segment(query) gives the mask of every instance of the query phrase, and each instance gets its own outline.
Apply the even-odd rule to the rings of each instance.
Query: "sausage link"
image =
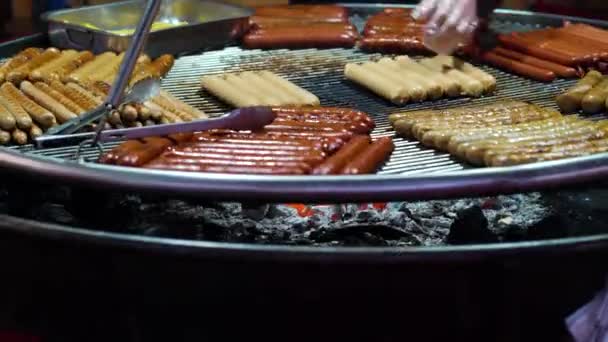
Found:
[[[522,63],[516,60],[505,57],[492,52],[486,52],[481,57],[484,61],[500,68],[503,68],[519,75],[543,82],[550,82],[555,80],[556,76],[554,72],[531,65]]]
[[[31,100],[12,84],[7,82],[8,83],[3,84],[0,88],[5,97],[9,97],[13,99],[17,103],[31,116],[34,121],[44,128],[47,128],[52,126],[56,123],[55,116],[50,112],[36,103]]]
[[[357,174],[365,174],[374,172],[390,155],[394,149],[394,143],[390,137],[382,137],[374,142],[365,149],[344,167],[342,174],[352,175]]]
[[[22,81],[26,79],[31,71],[59,57],[61,53],[58,49],[54,48],[49,48],[39,55],[34,57],[27,62],[11,71],[6,75],[6,80],[15,84],[18,84]]]
[[[14,129],[11,134],[12,142],[18,145],[24,145],[28,143],[28,137],[27,133],[19,129]]]
[[[41,128],[34,124],[32,124],[32,126],[28,132],[29,137],[32,141],[39,137],[43,135],[43,132]]]
[[[97,56],[92,60],[84,64],[64,77],[62,80],[65,83],[73,82],[76,83],[85,83],[90,75],[98,69],[103,66],[111,62],[116,56],[116,54],[112,52],[106,52]]]
[[[582,79],[578,81],[576,85],[564,93],[557,96],[556,100],[558,105],[561,110],[567,113],[577,112],[581,107],[582,101],[585,95],[596,85],[602,81],[602,74],[597,71],[592,70],[585,75]]]
[[[11,133],[4,130],[0,129],[0,145],[6,145],[10,143],[11,141]]]
[[[342,47],[347,48],[355,45],[357,37],[352,31],[345,30],[339,27],[335,28],[331,28],[326,25],[323,27],[316,27],[319,25],[315,25],[306,29],[306,34],[302,34],[302,27],[282,27],[274,29],[252,31],[243,37],[244,46],[251,49],[293,48],[327,48]]]
[[[78,52],[74,50],[63,50],[59,56],[51,61],[40,66],[33,70],[29,74],[29,80],[34,81],[40,81],[50,79],[50,75],[63,66],[68,64],[78,56]]]
[[[421,40],[411,37],[406,37],[391,35],[377,35],[379,36],[367,37],[363,37],[360,41],[360,48],[364,51],[372,52],[395,53],[417,53],[426,54],[430,52]]]
[[[308,162],[295,159],[281,158],[255,158],[255,156],[235,156],[231,158],[231,156],[202,153],[191,154],[187,156],[176,155],[173,153],[166,153],[157,159],[161,159],[168,162],[172,162],[180,164],[209,165],[227,166],[272,167],[288,167],[299,168],[306,171],[308,173],[312,168]]]
[[[577,76],[577,70],[573,68],[565,66],[549,61],[544,60],[531,56],[523,54],[513,50],[508,50],[500,47],[496,47],[493,51],[497,54],[520,62],[526,64],[538,67],[542,69],[553,71],[557,75],[561,77],[568,78],[572,78]]]
[[[49,73],[48,77],[43,79],[44,83],[49,83],[53,81],[60,81],[64,79],[68,75],[76,70],[85,64],[93,60],[96,56],[90,51],[80,51],[74,59],[71,60],[67,63],[59,67],[50,74]]]
[[[181,164],[167,163],[161,160],[149,163],[144,167],[148,168],[168,170],[198,172],[220,173],[243,174],[268,175],[301,175],[306,174],[304,170],[297,168],[285,168],[263,167],[229,166],[211,165],[203,165]]]
[[[319,175],[326,175],[339,174],[344,167],[365,149],[369,146],[370,140],[368,136],[360,135],[354,137],[337,152],[322,163],[313,169],[312,174]]]
[[[0,66],[0,84],[5,81],[8,73],[17,68],[23,65],[33,58],[41,54],[42,49],[34,48],[27,48],[16,55],[1,65]]]
[[[533,45],[523,40],[513,36],[509,35],[499,35],[499,41],[508,48],[512,48],[533,56],[567,66],[577,66],[579,62],[576,58],[565,54],[547,50]]]
[[[24,93],[35,101],[41,106],[51,112],[54,116],[58,123],[62,124],[63,123],[77,117],[77,114],[72,112],[60,103],[53,98],[42,91],[36,87],[31,83],[27,81],[23,81],[21,84],[21,89]]]
[[[136,167],[144,165],[162,154],[167,148],[173,145],[171,140],[164,138],[145,138],[142,145],[134,148],[123,154],[117,159],[116,164],[123,166],[134,166]]]
[[[40,90],[57,101],[70,111],[75,114],[80,115],[86,111],[82,108],[77,104],[69,98],[61,93],[52,88],[47,84],[42,82],[38,82],[34,85]]]
[[[50,87],[61,94],[65,96],[76,104],[85,111],[89,111],[97,107],[97,102],[90,98],[91,97],[84,96],[74,89],[69,87],[58,81],[51,82]]]
[[[592,114],[598,113],[606,109],[606,102],[608,98],[608,78],[604,78],[604,79],[594,86],[582,99],[581,106],[584,112]]]
[[[143,144],[140,140],[131,140],[124,142],[108,152],[104,153],[99,159],[98,162],[104,164],[116,164],[119,159],[123,155],[131,151],[139,149]]]
[[[20,105],[14,98],[4,95],[0,91],[0,105],[4,106],[14,117],[16,121],[16,127],[22,129],[29,130],[33,123],[32,119],[30,116]]]
[[[3,105],[2,101],[0,101],[0,129],[4,130],[5,131],[11,131],[17,127],[16,124],[16,119],[14,115]]]

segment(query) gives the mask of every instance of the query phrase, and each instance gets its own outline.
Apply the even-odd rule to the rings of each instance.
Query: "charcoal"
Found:
[[[474,205],[469,208],[459,211],[456,219],[452,224],[447,238],[447,242],[454,245],[498,242],[497,236],[493,232],[489,230],[489,223],[480,206]]]

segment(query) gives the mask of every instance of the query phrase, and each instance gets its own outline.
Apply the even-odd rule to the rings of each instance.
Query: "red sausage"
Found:
[[[244,174],[271,175],[300,175],[307,174],[305,170],[299,168],[287,167],[261,167],[239,166],[206,165],[183,164],[170,163],[160,160],[149,163],[145,168],[181,171],[200,172],[221,173]]]
[[[487,52],[481,55],[481,59],[485,62],[500,68],[503,68],[519,75],[543,82],[552,82],[556,77],[555,73],[552,71],[536,67],[536,66],[525,64],[516,60],[505,57],[492,52]]]
[[[382,163],[387,159],[394,149],[394,143],[390,137],[383,137],[374,142],[361,152],[350,162],[346,165],[342,171],[342,174],[348,174],[352,175],[357,174],[366,174],[374,172],[380,165]]]
[[[144,144],[138,140],[130,140],[125,142],[124,142],[119,145],[110,151],[102,155],[99,160],[99,163],[108,164],[115,164],[121,156],[130,151],[136,150]]]
[[[217,150],[206,150],[188,151],[177,150],[175,151],[168,151],[163,154],[162,157],[176,159],[195,159],[200,158],[218,160],[232,160],[239,161],[262,162],[272,161],[275,162],[296,162],[316,165],[324,160],[324,155],[301,154],[281,155],[246,154],[233,154],[217,152]]]
[[[375,36],[373,37],[364,37],[361,41],[361,49],[365,51],[374,51],[385,52],[404,53],[412,52],[421,53],[426,53],[430,52],[420,40],[410,38],[394,36]]]
[[[319,175],[324,175],[339,174],[344,167],[348,163],[365,149],[369,146],[370,140],[368,136],[360,135],[356,136],[347,143],[337,152],[315,168],[313,169],[312,174]]]
[[[518,50],[527,54],[546,60],[552,61],[562,65],[571,66],[575,66],[579,64],[579,60],[573,56],[560,52],[552,51],[535,46],[525,40],[509,35],[499,35],[499,41],[507,47]]]
[[[538,67],[547,70],[553,71],[556,75],[567,78],[577,77],[577,70],[573,68],[565,66],[559,64],[544,60],[531,56],[523,54],[513,50],[508,50],[500,47],[493,49],[493,52],[500,55],[520,62],[526,64]]]
[[[320,131],[321,132],[352,132],[358,129],[357,125],[337,123],[326,123],[328,122],[313,123],[290,120],[283,119],[278,121],[276,120],[271,124],[264,127],[265,131],[284,131],[286,130],[314,132]]]
[[[154,138],[143,138],[144,144],[132,150],[131,150],[120,156],[116,163],[122,166],[142,166],[160,155],[164,150],[173,145],[173,142],[169,139],[153,137]]]
[[[212,148],[229,148],[249,150],[267,150],[290,151],[297,151],[301,152],[312,151],[321,151],[311,144],[303,144],[291,145],[282,143],[278,144],[258,144],[249,141],[237,143],[232,142],[228,142],[221,140],[216,141],[194,142],[182,144],[171,149],[172,150],[188,151],[195,150],[201,146]]]
[[[329,29],[325,27],[317,28],[314,26],[308,28],[305,35],[301,27],[284,27],[268,30],[251,32],[243,37],[243,42],[245,47],[254,49],[287,48],[322,48],[345,47],[352,47],[355,45],[357,38],[351,31],[346,31],[341,28],[333,29]]]

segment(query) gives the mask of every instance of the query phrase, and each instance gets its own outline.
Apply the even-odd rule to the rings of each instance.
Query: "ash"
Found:
[[[390,203],[384,208],[357,205],[315,206],[303,215],[292,207],[283,205],[263,206],[256,208],[245,207],[237,203],[228,203],[194,206],[182,201],[172,201],[161,204],[161,209],[156,205],[140,205],[140,217],[145,218],[133,230],[147,229],[159,234],[159,217],[147,214],[163,212],[162,221],[171,221],[174,234],[175,222],[197,222],[196,235],[191,237],[200,240],[324,246],[434,246],[450,244],[482,243],[524,239],[529,228],[549,216],[551,212],[539,193],[473,199]]]

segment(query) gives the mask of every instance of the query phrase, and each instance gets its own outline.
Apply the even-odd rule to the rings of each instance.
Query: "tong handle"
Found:
[[[136,128],[128,128],[102,131],[99,135],[98,142],[105,142],[118,141],[148,137],[153,136],[165,136],[178,133],[189,132],[202,131],[219,128],[224,128],[226,121],[220,118],[218,119],[207,119],[188,122],[183,123],[167,124]]]

